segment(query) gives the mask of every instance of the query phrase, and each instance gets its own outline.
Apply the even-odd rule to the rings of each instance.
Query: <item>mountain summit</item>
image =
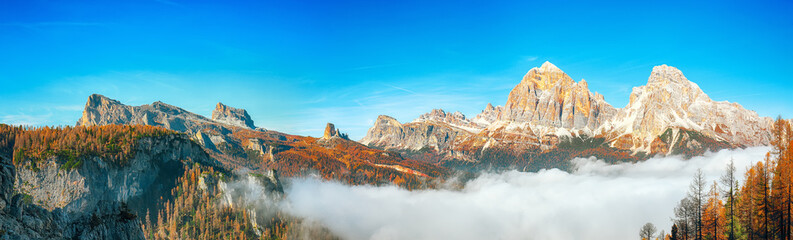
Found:
[[[131,106],[125,105],[118,101],[111,99],[99,94],[94,94],[89,97],[84,109],[82,117],[78,120],[77,125],[84,126],[106,125],[113,124],[128,124],[133,125],[137,124],[159,126],[178,131],[189,132],[193,133],[199,131],[202,125],[215,123],[213,121],[202,116],[187,111],[181,108],[166,104],[159,101],[150,104],[138,106]]]
[[[212,120],[219,122],[224,123],[231,125],[253,129],[255,128],[253,121],[245,109],[239,109],[227,106],[219,102],[216,106],[212,113]]]
[[[602,95],[590,92],[584,79],[577,83],[559,68],[547,61],[539,68],[533,68],[525,75],[520,83],[510,92],[503,113],[498,119],[510,123],[521,123],[526,122],[536,125],[581,129],[585,128],[594,129],[606,119],[610,118],[615,112],[615,108],[605,102]]]
[[[616,116],[608,123],[603,126],[602,130],[612,137],[616,137],[614,144],[627,146],[636,151],[650,152],[653,141],[669,129],[681,129],[698,132],[717,141],[724,141],[740,146],[754,146],[767,144],[770,137],[769,133],[772,120],[768,118],[761,118],[756,112],[745,109],[736,103],[720,102],[713,101],[701,90],[697,84],[688,80],[678,68],[664,65],[654,67],[648,79],[647,85],[633,88],[628,105],[624,108],[619,110]]]

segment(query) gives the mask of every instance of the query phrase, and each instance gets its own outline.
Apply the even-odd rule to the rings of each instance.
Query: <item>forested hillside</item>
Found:
[[[675,217],[669,234],[658,238],[675,240],[686,239],[790,239],[793,234],[793,168],[793,131],[789,122],[778,118],[774,123],[772,133],[773,137],[771,141],[772,149],[764,159],[760,159],[747,170],[744,176],[737,176],[734,164],[729,164],[719,181],[707,182],[701,171],[694,176],[687,195],[674,210]],[[643,228],[642,233],[646,236],[649,228]]]

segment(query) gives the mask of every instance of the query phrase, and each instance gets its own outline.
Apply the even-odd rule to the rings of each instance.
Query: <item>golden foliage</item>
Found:
[[[47,127],[0,127],[0,134],[3,138],[3,144],[8,144],[10,138],[8,136],[15,132],[14,140],[13,155],[14,164],[18,166],[22,163],[31,162],[34,169],[37,162],[57,155],[64,163],[65,168],[78,167],[83,159],[94,156],[101,157],[107,161],[122,165],[129,159],[134,157],[134,148],[138,139],[145,137],[158,137],[177,133],[173,131],[158,127],[143,125],[105,125],[107,126]]]

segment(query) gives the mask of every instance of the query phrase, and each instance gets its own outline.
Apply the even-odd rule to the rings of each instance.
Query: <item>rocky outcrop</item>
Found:
[[[214,151],[218,151],[218,150],[211,138],[211,137],[202,131],[198,131],[193,137],[192,139],[194,140],[206,149]]]
[[[488,103],[484,110],[473,119],[471,121],[475,124],[481,127],[485,127],[489,126],[493,123],[498,120],[499,117],[502,113],[504,108],[501,106],[493,107],[492,103]]]
[[[330,123],[327,123],[322,139],[330,139],[335,137],[347,140],[349,140],[348,135],[344,133],[342,133],[337,129],[336,129],[334,124]]]
[[[227,106],[221,103],[218,103],[212,113],[212,120],[230,125],[252,129],[256,129],[253,121],[245,109],[239,109]]]
[[[145,210],[155,203],[150,200],[166,195],[184,169],[184,165],[193,162],[214,166],[219,165],[207,155],[202,148],[185,136],[174,134],[161,137],[142,138],[138,140],[134,156],[122,165],[97,157],[85,159],[79,167],[68,169],[63,167],[63,162],[55,157],[39,162],[36,169],[29,167],[27,162],[21,160],[14,186],[20,191],[30,195],[33,201],[50,210],[58,208],[69,214],[79,214],[93,211],[100,202],[125,202],[139,214],[145,214]]]
[[[0,212],[5,211],[10,205],[13,191],[14,183],[14,177],[16,174],[15,169],[10,160],[5,156],[0,155]]]
[[[134,214],[130,213],[127,207],[117,202],[97,202],[90,212],[68,214],[57,207],[51,211],[34,204],[34,200],[30,195],[22,194],[11,195],[14,183],[5,181],[9,179],[15,179],[15,169],[10,160],[4,156],[0,156],[0,179],[5,180],[0,183],[0,198],[7,204],[0,208],[0,238],[5,239],[144,239],[143,233],[140,227],[141,223]]]
[[[260,140],[261,139],[251,138],[253,139],[248,139],[248,143],[245,148],[252,150],[258,154],[266,161],[274,161],[275,159],[273,153],[274,147],[270,145],[267,145]]]

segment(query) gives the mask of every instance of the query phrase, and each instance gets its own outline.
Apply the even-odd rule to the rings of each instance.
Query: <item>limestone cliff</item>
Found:
[[[602,95],[590,92],[586,81],[575,82],[565,73],[549,62],[545,62],[540,68],[533,68],[524,76],[522,81],[510,92],[502,114],[500,115],[499,120],[508,122],[529,123],[533,125],[551,127],[571,129],[595,129],[612,116],[616,112],[612,106],[605,102]]]
[[[414,122],[403,124],[390,116],[380,115],[375,122],[374,126],[370,128],[366,135],[360,142],[366,145],[375,146],[386,149],[417,151],[421,150],[425,151],[432,150],[449,157],[456,156],[464,159],[469,157],[460,154],[454,151],[455,142],[459,138],[465,138],[474,134],[441,122]]]
[[[135,215],[131,214],[126,206],[115,202],[99,201],[88,211],[75,214],[69,214],[57,208],[50,211],[38,206],[30,195],[24,194],[11,194],[13,190],[13,182],[7,181],[15,178],[15,168],[10,159],[5,156],[0,156],[0,202],[0,239],[140,239],[144,239],[143,233],[140,227],[141,222]]]
[[[194,133],[206,126],[203,126],[214,122],[204,117],[174,106],[157,101],[151,104],[136,106],[131,106],[125,105],[118,101],[98,94],[94,94],[89,97],[84,109],[82,117],[78,120],[77,125],[82,126],[107,125],[114,124],[128,124],[132,125],[136,124],[158,126],[177,131]]]
[[[244,127],[252,129],[256,129],[253,121],[245,109],[239,109],[227,106],[221,103],[218,103],[212,113],[212,120],[223,123],[235,126]]]
[[[18,161],[15,188],[31,196],[33,201],[48,209],[62,208],[66,213],[78,213],[91,212],[99,202],[125,202],[133,209],[140,211],[135,213],[146,214],[144,209],[153,204],[152,199],[166,194],[175,182],[176,177],[181,175],[185,164],[196,162],[208,165],[217,165],[201,147],[183,135],[172,134],[161,137],[151,137],[138,140],[134,156],[125,165],[119,165],[98,157],[86,158],[78,168],[65,168],[58,157],[52,157],[37,164],[36,168],[29,167],[30,162]]]

